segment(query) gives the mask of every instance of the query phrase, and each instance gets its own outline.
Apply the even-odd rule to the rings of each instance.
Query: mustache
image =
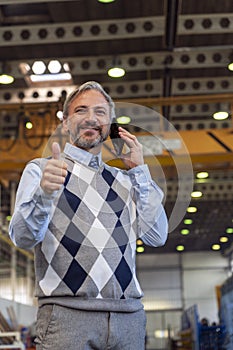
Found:
[[[102,127],[94,121],[86,121],[86,122],[80,125],[79,125],[78,129],[93,128],[93,129],[101,131],[102,129]]]

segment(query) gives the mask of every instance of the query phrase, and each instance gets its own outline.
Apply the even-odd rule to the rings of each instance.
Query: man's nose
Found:
[[[93,108],[89,108],[86,116],[87,119],[90,120],[96,121],[97,117],[96,119],[96,114],[94,109]]]

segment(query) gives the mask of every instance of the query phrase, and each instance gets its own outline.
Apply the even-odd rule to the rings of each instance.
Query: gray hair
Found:
[[[115,116],[115,105],[111,97],[110,96],[103,88],[100,84],[94,81],[89,81],[81,85],[70,94],[66,99],[63,106],[63,119],[67,119],[69,115],[69,109],[70,105],[75,98],[80,95],[84,92],[90,90],[95,90],[100,92],[104,97],[108,103],[110,108],[110,117],[111,121]]]

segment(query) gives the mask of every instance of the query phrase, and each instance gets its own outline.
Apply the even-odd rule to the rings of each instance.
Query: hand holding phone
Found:
[[[123,138],[122,140],[121,137],[120,138],[118,127],[119,127],[117,122],[115,118],[112,122],[110,129],[110,134],[109,134],[112,141],[113,146],[117,156],[119,156],[121,155],[124,144]]]

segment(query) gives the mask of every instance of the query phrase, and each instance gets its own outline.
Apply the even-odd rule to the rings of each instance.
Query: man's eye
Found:
[[[105,116],[106,115],[106,111],[103,109],[98,109],[97,111],[96,109],[96,114],[101,116]]]
[[[84,114],[88,111],[87,110],[86,108],[77,108],[79,109],[75,110],[75,114]]]

